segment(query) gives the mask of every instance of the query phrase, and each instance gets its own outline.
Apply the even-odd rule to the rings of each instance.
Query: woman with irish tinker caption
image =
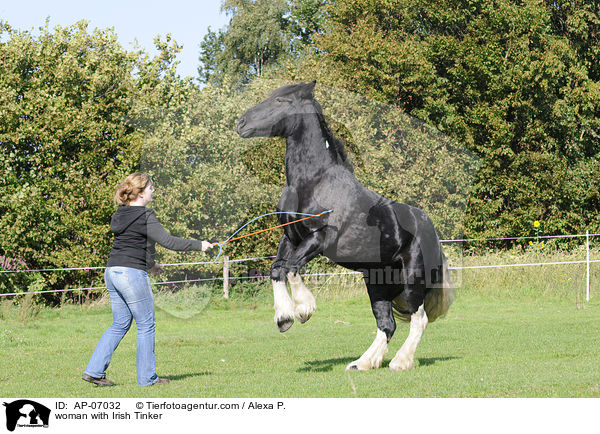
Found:
[[[111,230],[114,235],[114,241],[105,272],[105,280],[111,302],[113,322],[100,339],[91,357],[82,377],[86,381],[102,386],[113,386],[115,383],[106,378],[106,371],[113,353],[130,327],[134,318],[137,328],[137,356],[136,361],[138,386],[167,384],[169,380],[165,378],[159,378],[156,372],[155,343],[155,314],[153,294],[147,272],[159,273],[165,270],[155,262],[155,244],[157,243],[170,250],[186,251],[199,250],[205,251],[213,246],[209,242],[174,237],[165,230],[158,220],[154,210],[145,207],[151,201],[154,190],[152,180],[148,174],[135,173],[128,176],[118,188],[115,197],[115,203],[119,205],[118,209],[111,219]]]

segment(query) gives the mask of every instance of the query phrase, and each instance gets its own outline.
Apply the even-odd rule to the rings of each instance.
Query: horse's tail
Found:
[[[433,288],[428,289],[424,302],[424,306],[429,322],[432,322],[439,318],[444,317],[448,311],[450,306],[454,300],[455,296],[454,288],[445,257],[442,252],[442,279],[441,286],[438,285]],[[405,322],[410,322],[411,318],[406,301],[400,296],[393,300],[393,313],[396,318]]]
[[[425,298],[425,309],[429,322],[432,322],[439,318],[445,317],[455,297],[455,292],[450,273],[445,256],[442,253],[443,271],[442,282],[441,287],[437,287],[430,289]]]

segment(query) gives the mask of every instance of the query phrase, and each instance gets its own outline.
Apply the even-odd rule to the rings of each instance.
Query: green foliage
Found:
[[[288,24],[284,16],[289,9],[286,0],[224,0],[221,9],[232,17],[226,30],[217,33],[210,31],[206,35],[202,44],[201,60],[205,66],[199,69],[200,75],[206,82],[221,83],[228,77],[243,83],[249,81],[250,77],[261,75],[267,65],[277,62],[280,57],[289,52],[290,38],[287,30]]]
[[[122,50],[113,31],[98,30],[88,34],[86,21],[82,21],[71,27],[41,28],[39,36],[15,30],[3,22],[0,32],[0,208],[0,255],[20,260],[22,269],[104,266],[113,241],[108,226],[115,207],[111,199],[118,184],[138,167],[143,144],[142,130],[134,122],[147,107],[160,107],[167,102],[173,105],[183,103],[179,96],[189,83],[173,76],[173,62],[178,45],[156,40],[160,55],[152,60],[143,52],[132,53]],[[39,289],[62,288],[83,282],[99,284],[101,272],[81,272],[1,275],[0,292],[16,292]],[[45,295],[47,299],[57,301],[57,296]]]
[[[200,44],[200,53],[199,57],[200,65],[198,69],[199,79],[201,83],[208,83],[211,81],[214,83],[218,81],[217,77],[221,74],[220,67],[218,63],[218,58],[225,49],[224,44],[224,32],[221,30],[214,31],[209,27],[207,32],[203,40]]]
[[[235,131],[235,123],[243,111],[261,101],[273,90],[282,85],[283,81],[262,78],[256,80],[242,92],[209,85],[190,96],[189,104],[180,117],[169,115],[181,105],[161,106],[161,116],[148,114],[153,128],[147,131],[141,169],[153,174],[157,191],[152,206],[167,229],[175,236],[219,242],[224,241],[245,223],[260,215],[274,211],[285,182],[284,169],[285,141],[279,138],[241,139]],[[318,84],[316,95],[332,129],[344,140],[357,177],[368,187],[390,198],[420,206],[429,212],[443,238],[459,237],[464,232],[464,217],[471,180],[476,167],[476,160],[445,136],[393,107],[372,101],[353,93]],[[282,230],[275,230],[226,244],[222,254],[235,258],[270,256],[276,253]],[[207,264],[200,267],[168,267],[161,281],[202,278],[222,273],[221,263],[215,265]],[[217,252],[216,248],[207,255],[201,253],[168,251],[159,247],[159,262],[174,263],[210,260]],[[233,265],[231,272],[233,276],[250,272],[255,268],[263,270],[258,274],[268,274],[269,264],[263,262]],[[239,235],[278,225],[274,215],[256,221]],[[328,267],[320,262],[316,267]]]
[[[290,2],[291,23],[292,33],[298,37],[302,43],[307,45],[313,43],[313,36],[318,34],[323,33],[326,20],[325,7],[329,1],[326,0],[295,0]]]
[[[256,216],[273,211],[278,200],[282,182],[283,159],[271,160],[261,159],[269,168],[262,166],[252,155],[272,151],[268,146],[272,141],[253,142],[241,139],[235,131],[235,123],[244,108],[257,103],[260,97],[256,92],[235,92],[209,85],[201,92],[190,92],[190,100],[181,117],[172,117],[169,111],[181,109],[180,104],[160,107],[162,114],[147,132],[142,161],[142,170],[152,173],[158,192],[152,205],[156,210],[160,220],[171,233],[180,237],[209,240],[213,242],[225,241],[235,230]],[[278,245],[280,233],[268,232],[262,237],[249,238],[227,245],[223,254],[235,257],[272,255]],[[168,251],[159,247],[160,260],[164,263],[208,261],[219,251],[215,248],[208,257],[202,253]],[[201,271],[169,269],[163,280],[177,279],[187,276],[205,277],[207,273],[221,273],[222,265],[202,266]],[[257,230],[277,223],[275,217],[258,221],[248,229]],[[260,95],[265,95],[265,84]]]
[[[297,56],[304,46],[311,42],[312,35],[321,31],[324,18],[324,0],[300,0],[296,1],[280,0],[223,0],[221,9],[232,17],[226,29],[215,31],[209,30],[201,44],[199,75],[202,82],[228,86],[248,83],[252,78],[259,77],[270,67],[276,68],[285,58]]]
[[[600,7],[598,3],[584,0],[569,1],[563,0],[546,0],[545,2],[551,14],[551,20],[553,31],[569,40],[570,44],[576,51],[578,57],[588,72],[590,79],[598,82],[600,79],[600,65],[597,61],[600,55]]]
[[[237,117],[282,84],[317,79],[316,95],[335,134],[343,139],[359,180],[384,196],[421,207],[430,213],[442,237],[536,235],[531,222],[541,220],[544,235],[600,230],[600,172],[599,155],[600,118],[599,6],[585,1],[549,1],[479,0],[475,1],[323,0],[226,0],[222,7],[232,17],[227,28],[208,34],[201,47],[201,88],[176,74],[175,54],[182,48],[169,36],[155,41],[159,54],[153,59],[143,52],[125,52],[112,31],[100,30],[88,33],[85,21],[68,28],[40,29],[40,35],[15,30],[0,21],[0,256],[21,263],[21,268],[39,268],[103,266],[111,247],[109,221],[115,207],[111,199],[115,188],[131,171],[150,171],[158,188],[153,205],[166,228],[179,237],[223,241],[249,219],[273,211],[283,185],[285,141],[278,139],[242,139],[234,132]],[[101,271],[0,274],[0,293],[79,286],[101,286]],[[224,253],[232,257],[270,256],[278,249],[279,230],[226,245]],[[160,280],[208,277],[220,272],[219,264],[198,269],[172,267]],[[207,261],[216,254],[182,253],[159,250],[161,262]],[[248,231],[276,225],[275,216],[256,221]],[[46,295],[45,299],[58,302],[58,296]]]
[[[134,82],[130,75],[136,58],[122,50],[111,32],[96,30],[92,35],[86,32],[87,23],[81,22],[70,28],[57,28],[54,33],[44,27],[37,38],[28,32],[17,32],[6,25],[2,30],[2,39],[7,41],[0,44],[0,111],[0,225],[3,235],[0,241],[0,249],[6,256],[13,255],[26,262],[28,268],[101,265],[108,252],[107,226],[111,205],[107,198],[116,182],[132,169],[137,157],[135,149],[140,137],[120,119],[131,105]]]
[[[336,83],[397,106],[439,129],[481,156],[483,164],[474,187],[467,228],[471,236],[508,236],[519,234],[533,220],[547,220],[549,231],[574,232],[598,224],[595,211],[573,219],[582,210],[594,210],[594,203],[587,193],[580,196],[572,193],[591,191],[596,181],[587,176],[598,157],[600,91],[597,70],[599,8],[587,2],[516,2],[512,0],[447,2],[431,1],[343,0],[328,8],[327,32],[315,39],[321,56],[318,62],[326,64]]]

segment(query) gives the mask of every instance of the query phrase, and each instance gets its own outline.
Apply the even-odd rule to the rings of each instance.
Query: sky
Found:
[[[177,68],[179,75],[197,77],[199,46],[209,27],[214,31],[221,29],[229,22],[229,17],[220,11],[221,0],[197,0],[193,1],[175,0],[160,1],[152,0],[106,0],[100,1],[74,0],[34,0],[22,1],[0,0],[0,20],[4,20],[14,28],[21,30],[35,30],[43,26],[49,17],[49,27],[54,28],[57,24],[64,27],[70,26],[83,19],[89,21],[88,30],[89,34],[96,28],[113,28],[122,46],[128,50],[133,50],[135,39],[149,54],[157,54],[153,42],[155,35],[161,35],[162,39],[169,33],[183,48],[176,59],[181,62]]]

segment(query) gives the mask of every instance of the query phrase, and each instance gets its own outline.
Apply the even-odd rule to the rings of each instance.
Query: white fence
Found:
[[[576,264],[586,264],[586,301],[590,301],[590,263],[600,263],[600,260],[590,260],[590,237],[600,236],[600,234],[590,234],[587,230],[586,234],[570,235],[518,237],[441,240],[441,243],[449,243],[483,241],[501,241],[553,239],[564,238],[585,238],[586,252],[585,260],[553,262],[524,263],[468,266],[449,266],[450,270],[488,269],[493,268],[525,267]],[[231,280],[270,278],[270,275],[244,276],[230,276],[230,264],[276,258],[274,256],[232,259],[226,256],[219,263],[223,264],[223,277],[215,277],[199,279],[190,279],[175,281],[152,282],[153,285],[162,285],[212,281],[223,280],[224,297],[227,298],[229,294],[229,284]],[[20,270],[0,270],[0,274],[35,272],[47,272],[106,269],[103,267],[74,267],[72,268],[55,268]],[[106,287],[69,288],[54,290],[48,290],[0,294],[0,297],[30,294],[35,294],[106,289]],[[207,262],[192,262],[160,264],[164,267],[191,266],[214,264],[211,260]],[[339,272],[335,273],[316,273],[302,274],[303,277],[318,276],[347,275],[362,274],[359,272]]]

